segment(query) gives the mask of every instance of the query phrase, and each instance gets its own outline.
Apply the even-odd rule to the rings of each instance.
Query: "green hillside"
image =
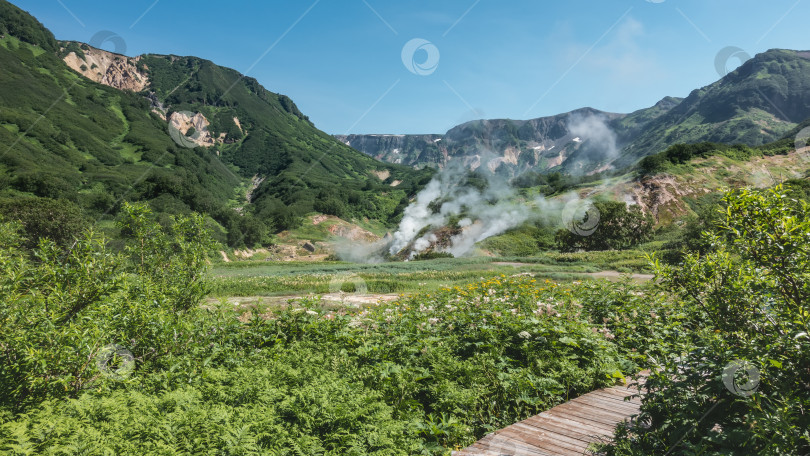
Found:
[[[660,152],[671,145],[682,143],[710,142],[756,146],[777,140],[798,123],[810,117],[810,52],[777,49],[758,54],[737,69],[711,85],[695,90],[679,104],[664,115],[647,125],[643,132],[624,149],[624,155],[617,162],[617,167],[629,165],[644,156]]]
[[[65,205],[81,207],[88,219],[102,218],[116,211],[122,200],[148,200],[161,212],[204,211],[226,226],[230,217],[224,207],[241,179],[231,173],[223,163],[204,151],[179,148],[166,133],[165,123],[148,111],[148,102],[141,97],[87,81],[69,70],[51,49],[54,45],[52,35],[41,45],[25,42],[11,34],[18,30],[23,39],[42,36],[27,30],[43,30],[32,20],[12,26],[3,10],[4,26],[7,31],[0,41],[0,77],[3,81],[3,89],[0,93],[0,193],[5,198],[19,199],[23,196],[66,200]]]
[[[267,91],[253,79],[201,59],[149,55],[138,61],[149,69],[151,88],[141,93],[123,91],[87,80],[69,68],[60,58],[60,45],[75,48],[68,43],[60,43],[35,19],[5,1],[0,1],[0,80],[4,81],[0,99],[0,193],[5,209],[39,197],[61,201],[57,206],[81,212],[83,218],[107,228],[123,201],[148,201],[159,217],[196,211],[206,214],[220,241],[236,246],[263,242],[268,234],[294,226],[304,214],[315,211],[351,218],[365,217],[391,223],[421,183],[429,179],[429,171],[417,173],[405,167],[380,163],[343,145],[316,129],[288,97]],[[152,91],[170,109],[205,113],[213,133],[225,132],[236,142],[210,147],[184,148],[170,138],[167,122],[153,111],[147,92]],[[252,204],[246,205],[245,194],[254,175],[266,179],[252,194]],[[382,182],[372,172],[385,170],[392,180],[402,181],[396,188]],[[240,118],[245,134],[233,123],[233,117]],[[241,214],[234,210],[244,206]]]
[[[289,97],[269,92],[255,80],[206,60],[190,57],[147,55],[140,62],[148,68],[152,89],[171,111],[200,111],[211,121],[210,130],[215,137],[222,133],[239,140],[233,143],[216,146],[223,160],[235,166],[236,171],[241,177],[269,176],[254,193],[256,212],[262,218],[278,219],[285,210],[300,216],[313,210],[339,216],[364,217],[385,220],[395,217],[395,208],[422,183],[426,183],[429,172],[415,173],[408,167],[382,163],[343,144],[316,128]],[[394,189],[373,176],[372,171],[388,171],[391,180],[403,181]],[[233,121],[239,119],[241,130]]]

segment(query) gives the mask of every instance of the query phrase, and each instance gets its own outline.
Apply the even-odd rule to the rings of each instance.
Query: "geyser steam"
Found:
[[[438,251],[450,253],[454,256],[463,256],[471,252],[476,243],[516,227],[529,220],[544,220],[551,223],[551,213],[559,214],[562,204],[539,197],[532,202],[517,202],[516,190],[508,184],[504,178],[490,173],[475,175],[486,180],[486,186],[472,185],[467,181],[469,174],[459,163],[451,163],[437,175],[416,197],[413,203],[406,208],[398,229],[394,234],[388,249],[389,254],[396,255],[408,248],[410,258],[436,244],[437,238],[433,230],[447,226],[455,219],[461,232],[450,237],[449,245],[437,249]]]

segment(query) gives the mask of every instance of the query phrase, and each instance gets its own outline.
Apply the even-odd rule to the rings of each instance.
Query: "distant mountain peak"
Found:
[[[450,129],[441,139],[439,150],[424,155],[424,150],[415,149],[406,157],[398,150],[397,160],[417,166],[432,165],[441,166],[454,157],[459,157],[470,163],[478,163],[483,156],[493,156],[497,165],[513,175],[529,170],[538,172],[553,171],[584,173],[630,166],[642,157],[659,152],[676,143],[713,142],[754,146],[779,139],[798,123],[810,117],[810,51],[772,49],[756,55],[712,84],[694,90],[685,98],[666,96],[650,107],[627,114],[610,113],[587,107],[556,115],[526,120],[498,119],[480,119],[463,123]],[[604,154],[594,152],[597,141],[572,142],[570,122],[578,117],[593,117],[603,120],[612,132],[620,152],[617,159],[605,161]],[[389,151],[378,149],[375,156],[386,157]],[[474,161],[464,157],[478,157]]]

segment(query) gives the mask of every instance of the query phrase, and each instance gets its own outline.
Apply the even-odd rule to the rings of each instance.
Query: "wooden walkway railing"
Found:
[[[617,424],[639,413],[640,397],[630,398],[639,391],[634,386],[618,386],[596,390],[488,435],[469,447],[451,454],[455,456],[563,456],[588,454],[587,449],[591,443],[609,441]]]

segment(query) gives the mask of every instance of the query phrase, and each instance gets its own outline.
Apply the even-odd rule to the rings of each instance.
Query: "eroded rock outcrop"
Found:
[[[138,68],[139,57],[132,58],[103,50],[85,46],[88,49],[82,49],[83,57],[73,52],[68,53],[63,59],[69,67],[91,80],[121,90],[140,92],[149,86],[149,78],[147,72]]]
[[[179,131],[184,137],[198,146],[207,147],[214,145],[217,141],[213,138],[208,130],[209,122],[202,113],[191,114],[184,111],[177,111],[172,113],[169,118],[170,128]],[[195,129],[191,135],[188,134],[191,128]]]

